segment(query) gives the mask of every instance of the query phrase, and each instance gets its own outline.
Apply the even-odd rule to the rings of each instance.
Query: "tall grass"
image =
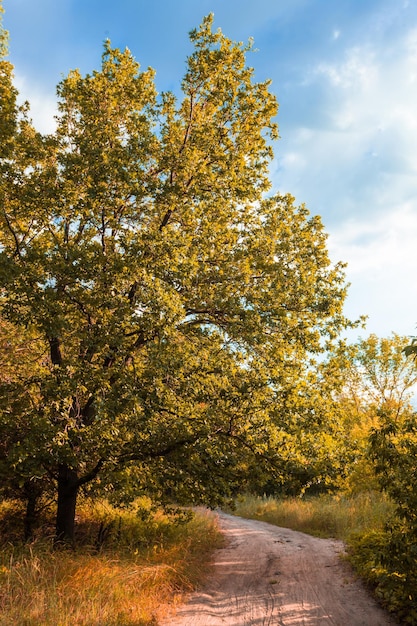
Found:
[[[169,514],[140,507],[134,511],[116,510],[106,505],[95,509],[84,507],[78,520],[82,537],[79,548],[74,551],[54,551],[51,540],[44,537],[38,538],[30,545],[3,542],[0,553],[0,626],[31,626],[136,626],[155,625],[170,605],[179,601],[183,593],[194,588],[205,575],[212,550],[220,544],[221,538],[214,515],[201,513],[191,516],[187,514]]]
[[[333,537],[346,541],[351,535],[372,529],[377,530],[382,528],[393,512],[394,506],[385,495],[377,492],[368,492],[348,497],[340,496],[323,496],[307,498],[287,498],[282,500],[270,497],[248,496],[239,498],[236,504],[235,514],[252,519],[256,519],[321,537]]]

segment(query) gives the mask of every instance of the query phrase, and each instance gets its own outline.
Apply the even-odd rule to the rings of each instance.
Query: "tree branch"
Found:
[[[7,226],[9,230],[13,237],[15,244],[15,249],[16,247],[15,253],[20,259],[21,257],[20,243],[17,236],[11,224],[11,222],[5,210],[3,208],[3,214],[5,218]]]
[[[170,208],[166,213],[159,227],[159,228],[160,233],[167,224],[172,214],[172,210]]]
[[[105,462],[105,460],[104,459],[100,459],[92,470],[83,476],[78,479],[76,483],[76,487],[81,487],[81,486],[90,482],[96,478],[103,466]]]
[[[143,453],[126,453],[119,456],[118,461],[123,464],[133,461],[141,461],[155,459],[159,457],[165,457],[178,449],[187,445],[194,444],[197,440],[201,438],[201,434],[195,435],[172,442],[164,447]]]

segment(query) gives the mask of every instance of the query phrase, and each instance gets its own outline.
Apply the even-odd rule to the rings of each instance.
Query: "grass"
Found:
[[[166,513],[152,510],[149,504],[141,502],[131,511],[113,509],[104,503],[94,507],[86,506],[81,509],[78,521],[81,537],[78,548],[74,551],[53,551],[51,539],[40,535],[30,545],[7,541],[8,533],[4,533],[6,520],[10,511],[0,510],[3,542],[0,553],[0,626],[135,626],[156,625],[168,608],[180,600],[182,595],[196,587],[205,575],[212,551],[220,545],[221,539],[214,516],[203,513],[192,515],[186,512]]]
[[[386,521],[393,513],[394,507],[387,497],[377,492],[370,492],[348,497],[340,496],[325,496],[306,498],[287,498],[282,500],[270,497],[246,496],[238,499],[234,513],[243,517],[260,520],[276,525],[289,528],[319,537],[333,537],[347,541],[349,536],[369,530],[379,530],[383,528]]]

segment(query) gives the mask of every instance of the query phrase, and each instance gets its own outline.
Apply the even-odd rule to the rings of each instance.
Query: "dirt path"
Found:
[[[341,541],[316,538],[297,532],[263,523],[221,514],[220,522],[227,539],[226,547],[216,552],[213,572],[200,592],[190,595],[188,603],[178,609],[175,616],[164,622],[164,626],[319,626],[390,626],[396,623],[380,608],[354,577],[347,564],[341,562],[338,556],[344,549]]]

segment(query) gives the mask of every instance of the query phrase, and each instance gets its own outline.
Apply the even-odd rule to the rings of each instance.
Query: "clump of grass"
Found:
[[[394,510],[394,505],[385,495],[378,492],[368,492],[349,497],[339,495],[331,496],[322,496],[307,498],[287,498],[282,500],[270,497],[248,496],[241,498],[236,502],[235,514],[252,519],[256,519],[321,537],[331,537],[346,540],[352,535],[371,529],[378,530],[383,528],[385,523],[391,516]]]
[[[166,513],[144,508],[143,503],[133,511],[112,509],[109,505],[82,508],[78,521],[82,536],[79,547],[74,551],[54,551],[50,539],[39,537],[29,545],[3,542],[0,553],[0,626],[18,624],[22,626],[140,626],[158,624],[158,619],[167,607],[178,601],[184,592],[192,590],[205,575],[212,550],[220,544],[221,538],[214,515],[199,513],[191,515],[187,512]]]

